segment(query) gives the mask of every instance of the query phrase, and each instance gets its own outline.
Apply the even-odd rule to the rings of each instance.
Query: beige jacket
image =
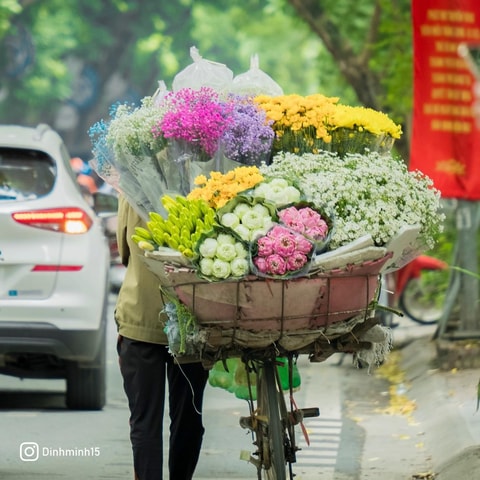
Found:
[[[163,306],[159,288],[160,283],[157,277],[150,272],[142,260],[143,253],[131,238],[136,226],[146,226],[142,219],[123,197],[119,198],[117,240],[122,262],[127,268],[125,277],[118,296],[115,313],[115,320],[117,324],[119,334],[128,338],[153,343],[168,344],[166,336],[163,330],[164,324],[158,319]]]

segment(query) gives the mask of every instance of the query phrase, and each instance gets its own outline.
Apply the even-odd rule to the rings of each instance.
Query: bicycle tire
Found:
[[[285,434],[286,434],[282,421],[280,413],[280,402],[284,401],[283,393],[279,387],[277,380],[275,360],[265,360],[262,364],[257,376],[257,406],[259,415],[266,420],[258,427],[261,431],[259,441],[259,446],[262,451],[262,462],[263,478],[266,480],[286,480]]]
[[[412,320],[421,325],[433,325],[438,323],[443,313],[443,307],[438,307],[422,303],[421,298],[424,294],[422,290],[421,279],[413,278],[408,281],[399,298],[399,308]]]

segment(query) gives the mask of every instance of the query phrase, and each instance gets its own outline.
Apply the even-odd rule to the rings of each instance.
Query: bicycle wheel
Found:
[[[285,449],[287,436],[282,419],[281,411],[286,411],[282,389],[278,386],[275,360],[267,360],[262,362],[257,377],[257,391],[258,427],[257,438],[261,455],[261,465],[264,480],[286,480],[286,464]]]
[[[418,323],[424,325],[431,325],[437,323],[441,317],[443,313],[445,297],[448,286],[448,273],[443,270],[423,270],[419,278],[410,279],[399,297],[399,307],[409,318]]]

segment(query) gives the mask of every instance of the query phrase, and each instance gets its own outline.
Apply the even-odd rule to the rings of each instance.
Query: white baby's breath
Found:
[[[135,156],[148,155],[159,151],[164,147],[165,141],[162,137],[155,137],[151,129],[163,118],[164,110],[153,102],[152,97],[143,97],[141,107],[135,108],[129,105],[123,104],[118,106],[115,116],[109,126],[108,133],[106,139],[108,143],[112,148],[117,158],[120,161],[129,155]]]
[[[443,215],[439,214],[440,192],[434,188],[432,180],[418,172],[409,172],[404,162],[390,154],[381,155],[375,152],[368,152],[364,154],[348,154],[341,158],[333,152],[321,152],[317,154],[304,154],[300,156],[290,153],[280,153],[274,159],[271,165],[262,167],[262,173],[269,176],[278,176],[295,181],[296,185],[302,190],[307,200],[319,205],[324,205],[335,213],[335,228],[330,247],[333,249],[350,242],[367,233],[371,235],[377,245],[384,245],[405,225],[421,224],[420,240],[426,250],[433,247],[437,236],[442,230]]]

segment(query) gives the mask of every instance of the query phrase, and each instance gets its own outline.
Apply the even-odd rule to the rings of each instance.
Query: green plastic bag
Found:
[[[244,363],[238,358],[230,358],[225,361],[217,361],[209,372],[209,383],[211,386],[221,388],[229,392],[234,394],[237,398],[246,400],[250,399],[247,375]],[[278,368],[280,378],[283,390],[289,391],[289,383],[288,360],[282,357],[277,359],[281,364]],[[297,366],[294,362],[292,374],[292,387],[297,390],[301,384],[301,377]],[[253,372],[250,376],[253,400],[256,400],[256,376]]]

